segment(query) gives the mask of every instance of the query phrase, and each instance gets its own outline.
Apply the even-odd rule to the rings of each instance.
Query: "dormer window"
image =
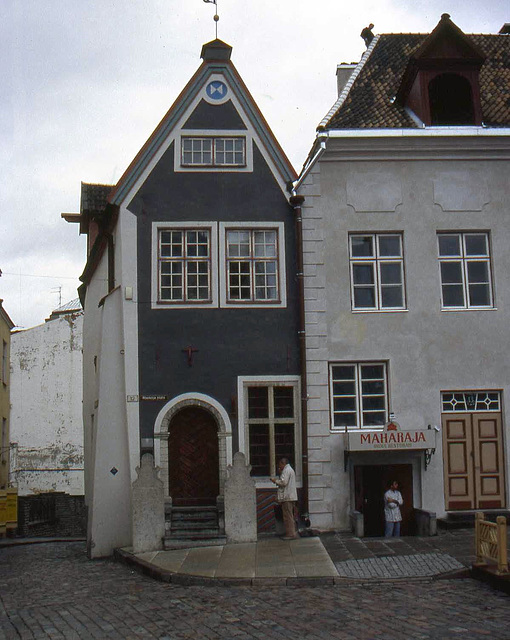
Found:
[[[396,97],[396,102],[418,117],[427,126],[442,126],[482,125],[482,115],[480,99],[479,74],[486,57],[471,38],[465,35],[450,19],[449,14],[443,14],[438,25],[411,56],[402,78]]]
[[[475,121],[472,90],[470,82],[463,76],[453,73],[443,73],[433,78],[428,85],[428,93],[430,109],[430,119],[432,125],[474,125]]]
[[[240,167],[246,165],[246,146],[244,137],[183,137],[181,140],[181,162],[183,166],[204,167]]]

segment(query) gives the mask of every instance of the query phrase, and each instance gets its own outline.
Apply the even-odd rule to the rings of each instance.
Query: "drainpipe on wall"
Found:
[[[305,317],[304,282],[303,257],[302,213],[301,208],[305,198],[299,195],[292,195],[289,201],[295,212],[295,220],[297,263],[297,272],[299,307],[299,326],[298,330],[301,374],[301,413],[302,435],[302,494],[301,498],[302,506],[302,517],[307,523],[309,527],[309,494],[308,459],[308,453],[307,390],[306,348]]]

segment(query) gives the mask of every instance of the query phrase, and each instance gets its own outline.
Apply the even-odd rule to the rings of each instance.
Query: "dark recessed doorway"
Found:
[[[354,466],[355,490],[355,508],[364,515],[364,533],[366,537],[382,537],[384,533],[384,495],[390,481],[397,479],[404,503],[401,509],[402,517],[401,536],[414,535],[412,464],[396,464],[394,465],[358,465]]]

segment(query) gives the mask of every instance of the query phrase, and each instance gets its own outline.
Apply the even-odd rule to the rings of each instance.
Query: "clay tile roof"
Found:
[[[100,213],[105,209],[109,195],[113,188],[113,185],[108,185],[84,183],[82,181],[81,186],[81,213]]]
[[[373,49],[359,70],[358,75],[345,99],[323,125],[327,129],[402,128],[418,128],[418,124],[410,117],[402,106],[391,102],[397,92],[410,57],[427,38],[428,34],[382,34],[378,38]],[[466,35],[488,57],[480,70],[480,85],[483,122],[486,126],[495,127],[510,126],[510,35]]]

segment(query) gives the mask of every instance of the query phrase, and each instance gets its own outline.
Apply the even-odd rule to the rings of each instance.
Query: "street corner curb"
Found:
[[[434,581],[456,579],[464,579],[472,577],[469,568],[466,567],[458,569],[454,569],[450,571],[434,575],[432,578]]]
[[[507,594],[510,594],[510,574],[502,574],[504,575],[497,574],[494,567],[484,566],[475,566],[473,565],[469,571],[470,577],[480,581],[484,582],[494,588]]]
[[[316,586],[320,586],[335,585],[335,576],[329,577],[290,577],[286,579],[287,586],[305,587]]]
[[[23,546],[39,544],[58,543],[81,542],[86,542],[86,537],[50,537],[48,538],[0,538],[0,548],[6,548],[18,546]]]
[[[114,560],[132,568],[142,574],[157,580],[168,583],[174,581],[175,574],[167,570],[159,568],[152,564],[135,556],[131,553],[121,548],[114,549],[113,555]]]

